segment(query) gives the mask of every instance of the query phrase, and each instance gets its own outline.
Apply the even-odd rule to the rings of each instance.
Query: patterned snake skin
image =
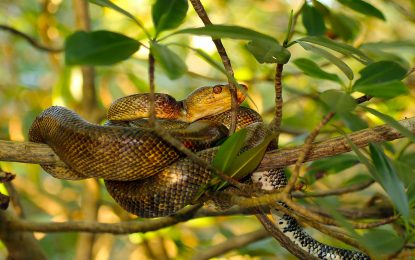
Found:
[[[295,244],[311,255],[316,257],[319,259],[325,259],[329,260],[333,259],[344,260],[365,260],[370,259],[369,256],[359,251],[349,250],[326,245],[317,241],[304,231],[304,230],[292,216],[273,210],[271,211],[275,221],[275,225]],[[284,169],[280,168],[281,169],[274,169],[269,171],[257,172],[253,173],[251,177],[252,181],[256,183],[260,183],[262,185],[262,189],[270,191],[282,188],[287,184],[287,179],[284,172]],[[286,204],[280,203],[282,205],[286,207]]]
[[[168,143],[162,140],[150,130],[142,126],[142,122],[133,120],[144,115],[148,115],[149,105],[139,114],[127,119],[116,117],[129,109],[127,98],[115,102],[115,106],[109,109],[109,119],[116,120],[103,126],[88,123],[73,112],[63,107],[50,107],[37,117],[28,133],[30,141],[48,144],[68,167],[63,167],[48,165],[41,165],[45,170],[55,177],[63,179],[82,179],[94,177],[103,178],[108,192],[125,210],[142,217],[159,217],[173,214],[187,205],[192,204],[200,188],[210,181],[211,172],[188,159]],[[165,94],[156,94],[156,108],[165,109],[163,100],[168,100],[175,106],[166,114],[156,114],[161,118],[173,118],[177,117],[186,122],[203,119],[190,124],[183,124],[179,130],[171,130],[171,134],[178,139],[201,158],[211,163],[218,149],[217,147],[209,148],[226,136],[230,121],[230,113],[201,101],[204,94],[197,93],[189,96],[186,100],[179,102]],[[370,259],[360,252],[331,247],[318,242],[305,233],[295,220],[289,216],[276,214],[276,225],[299,246],[312,255],[322,259]],[[248,128],[251,140],[247,140],[248,146],[255,146],[268,132],[263,126],[261,116],[254,111],[241,106],[238,110],[237,128]],[[286,179],[281,169],[267,172],[255,173],[251,176],[253,181],[262,183],[262,187],[267,190],[278,188],[286,184]],[[225,99],[229,101],[228,88],[225,84],[208,88],[202,91],[214,96],[213,103],[221,104],[219,95],[225,93]],[[149,100],[140,95],[135,95],[135,111],[141,109],[141,103]],[[241,95],[238,91],[238,102],[242,101]],[[202,108],[197,108],[196,102]],[[230,110],[228,105],[224,110]]]

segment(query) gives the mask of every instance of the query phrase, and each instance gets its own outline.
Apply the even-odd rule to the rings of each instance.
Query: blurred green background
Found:
[[[35,116],[50,105],[62,105],[79,112],[82,98],[82,74],[80,68],[75,66],[65,66],[63,55],[44,52],[33,48],[26,41],[0,29],[0,140],[27,141],[27,132]],[[96,234],[93,246],[93,259],[150,259],[152,255],[158,259],[170,258],[185,259],[231,237],[261,228],[255,217],[243,216],[197,219],[155,232],[117,236]],[[57,180],[42,171],[38,165],[0,162],[1,169],[18,175],[13,182],[22,201],[27,218],[31,220],[50,221],[84,220],[82,192],[87,185],[77,182]],[[384,13],[386,21],[367,17],[345,8],[335,1],[322,1],[334,11],[347,15],[355,22],[354,37],[348,42],[355,46],[376,42],[396,42],[383,47],[379,44],[370,50],[372,56],[387,55],[414,65],[415,6],[413,1],[369,1]],[[1,0],[0,5],[0,23],[11,26],[35,38],[44,45],[63,48],[64,38],[76,30],[73,2],[58,0]],[[305,134],[319,122],[326,111],[317,100],[318,93],[328,89],[340,89],[334,82],[312,79],[305,75],[290,62],[284,69],[284,101],[282,146],[300,145],[304,140]],[[264,0],[253,1],[239,0],[211,0],[204,3],[212,22],[244,26],[274,36],[282,42],[285,37],[290,11],[298,9],[304,1]],[[147,69],[148,50],[142,47],[132,58],[113,66],[97,67],[96,82],[99,111],[104,111],[115,98],[135,93],[148,92]],[[273,85],[274,65],[260,65],[246,49],[244,42],[233,40],[224,40],[238,80],[248,85],[251,99],[247,104],[262,114],[268,122],[272,117],[274,97]],[[156,66],[156,91],[170,94],[180,100],[197,87],[227,81],[224,76],[187,49],[177,46],[170,47],[187,62],[189,70],[183,77],[173,81],[168,79],[160,68]],[[122,33],[140,41],[146,37],[139,28],[128,19],[112,10],[90,5],[90,10],[93,30],[104,29]],[[51,234],[35,233],[36,238],[51,259],[75,259],[79,248],[79,233],[61,233]],[[267,239],[228,253],[224,257],[231,259],[291,259],[290,255],[272,239]],[[410,95],[372,102],[372,107],[397,119],[413,116],[415,112],[414,99],[414,76],[409,76],[405,81],[411,91]],[[135,218],[119,208],[100,184],[101,191],[98,199],[97,220],[104,222],[116,222]],[[339,175],[329,174],[307,188],[313,190],[340,186],[357,175],[364,174],[365,170],[362,166],[356,166]],[[142,20],[145,26],[151,30],[151,1],[133,0],[113,1]],[[202,49],[215,59],[220,60],[210,38],[181,35],[169,39],[170,42],[183,43]],[[338,199],[346,205],[357,205],[380,190],[377,186],[363,192]],[[292,59],[307,57],[322,65],[325,61],[304,51],[300,46],[291,47]],[[333,125],[342,128],[346,125],[339,118],[324,128],[319,140],[337,134]],[[193,9],[189,8],[188,16],[180,28],[203,26]],[[372,125],[383,124],[376,118],[361,112],[360,116]],[[363,66],[351,59],[345,59],[356,74]],[[294,39],[306,33],[300,18]],[[399,140],[391,143],[396,151],[406,145],[407,141]],[[335,73],[348,82],[335,66],[324,66],[327,71]],[[397,9],[393,2],[411,12],[412,19]],[[338,245],[337,242],[309,230],[323,241]],[[7,252],[0,242],[0,258],[6,257]],[[1,185],[0,191],[5,192]]]

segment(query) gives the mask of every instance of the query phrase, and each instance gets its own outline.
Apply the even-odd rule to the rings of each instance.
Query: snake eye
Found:
[[[218,94],[222,92],[222,87],[218,85],[219,86],[214,86],[213,88],[213,92],[216,94]]]

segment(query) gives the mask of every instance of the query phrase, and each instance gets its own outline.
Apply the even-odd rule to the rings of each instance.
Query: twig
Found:
[[[327,114],[313,130],[306,139],[304,146],[304,149],[301,151],[295,164],[295,168],[291,177],[288,181],[287,186],[285,187],[283,192],[288,193],[290,193],[294,187],[298,178],[300,174],[301,165],[302,165],[309,153],[312,148],[312,143],[313,143],[321,128],[334,116],[334,112],[329,112],[331,113]]]
[[[229,133],[231,134],[236,130],[237,108],[238,106],[236,92],[237,94],[237,87],[234,83],[234,73],[232,67],[231,62],[223,45],[220,39],[212,39],[221,58],[223,64],[225,68],[228,80],[230,86],[231,98],[231,106],[232,110],[231,117],[231,124],[229,129]],[[190,1],[199,17],[205,25],[211,25],[212,23],[209,18],[200,0],[190,0]]]
[[[278,147],[279,140],[279,136],[281,131],[282,111],[283,107],[282,88],[282,78],[283,64],[277,64],[276,66],[275,79],[274,85],[275,91],[275,114],[272,127],[273,130],[275,135],[276,147]]]
[[[149,94],[150,108],[150,113],[149,122],[150,126],[154,127],[155,123],[156,116],[155,113],[155,80],[154,82],[155,76],[154,77],[155,69],[155,61],[154,57],[150,51],[149,56],[148,63],[149,67],[148,70],[149,76],[150,96]]]
[[[0,25],[0,29],[6,31],[7,31],[17,36],[21,37],[26,40],[29,44],[38,49],[42,51],[51,52],[56,53],[61,52],[64,50],[61,48],[54,48],[42,45],[43,44],[38,43],[35,39],[28,35],[14,28],[7,25]]]
[[[319,191],[310,193],[292,193],[292,197],[295,198],[316,197],[322,197],[338,195],[359,191],[364,189],[368,187],[374,183],[373,179],[365,182],[354,185],[347,187],[323,191]]]
[[[232,250],[241,248],[247,245],[252,243],[263,239],[269,236],[269,234],[266,230],[262,229],[256,231],[233,237],[224,242],[214,246],[209,247],[200,253],[193,256],[192,259],[199,260],[211,259],[211,258],[219,256],[227,252]]]
[[[173,216],[163,217],[156,219],[150,219],[142,222],[136,221],[138,220],[116,223],[101,223],[93,221],[76,222],[72,221],[62,223],[58,222],[42,223],[25,220],[17,219],[12,223],[10,228],[14,230],[42,232],[46,233],[69,232],[107,233],[116,234],[127,234],[141,232],[146,232],[158,230],[162,228],[174,225],[178,223],[186,221],[193,218],[196,212],[200,207],[202,205],[196,205],[194,206],[190,206]]]

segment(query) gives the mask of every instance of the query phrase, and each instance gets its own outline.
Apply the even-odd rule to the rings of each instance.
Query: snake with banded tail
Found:
[[[63,107],[50,107],[40,114],[33,123],[29,133],[30,141],[47,143],[67,166],[41,165],[45,170],[55,177],[65,179],[103,178],[108,192],[125,210],[142,217],[157,217],[171,215],[193,202],[201,186],[206,185],[212,176],[209,170],[195,163],[167,142],[157,136],[152,130],[144,126],[135,119],[149,117],[149,99],[147,94],[138,94],[117,100],[110,108],[108,114],[109,123],[103,126],[88,123],[73,112]],[[179,129],[173,129],[168,131],[200,157],[208,162],[212,161],[218,149],[215,144],[226,136],[230,121],[230,93],[228,85],[218,85],[211,87],[202,87],[193,92],[184,101],[177,101],[167,94],[155,94],[156,116],[161,119],[160,124],[170,125],[172,118],[189,124],[180,123]],[[335,248],[319,243],[305,233],[291,216],[283,215],[275,223],[283,232],[289,235],[295,243],[310,254],[323,259],[369,259],[361,252]],[[270,133],[265,127],[259,114],[250,109],[240,107],[237,111],[237,128],[248,128],[252,138],[247,141],[249,146],[254,146],[266,135]],[[279,169],[261,174],[261,179],[256,172],[252,178],[254,182],[261,182],[264,189],[274,189],[286,184],[286,179]],[[245,96],[242,91],[237,91],[238,103],[242,102]]]

